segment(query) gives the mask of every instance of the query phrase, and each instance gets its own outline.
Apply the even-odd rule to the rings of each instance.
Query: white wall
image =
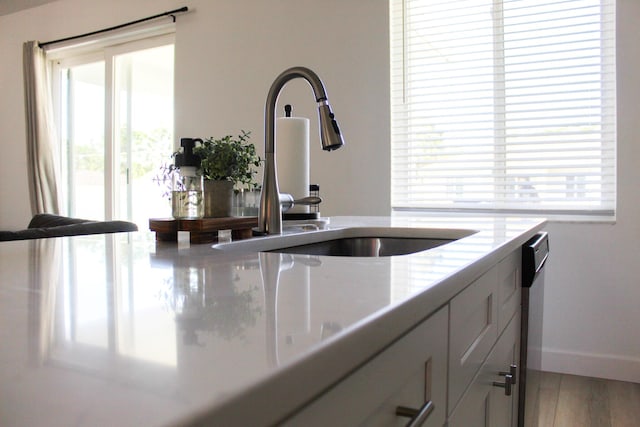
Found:
[[[345,139],[345,146],[338,151],[322,152],[317,129],[317,109],[310,87],[302,80],[291,81],[281,94],[278,111],[281,116],[285,103],[293,104],[295,114],[311,118],[310,182],[319,184],[324,201],[320,208],[323,214],[355,214],[386,215],[390,212],[389,89],[388,4],[386,0],[357,0],[215,1],[202,0],[189,2],[194,12],[180,18],[176,40],[176,135],[223,135],[244,129],[252,131],[252,139],[263,153],[264,123],[264,108],[267,92],[274,78],[288,67],[299,65],[306,66],[317,72],[325,84],[329,99]]]
[[[4,15],[12,13],[29,8],[35,7],[43,4],[51,2],[57,0],[0,0],[0,15]]]
[[[317,138],[312,138],[311,182],[320,183],[324,199],[322,214],[389,214],[389,181],[388,5],[386,0],[184,0],[63,0],[0,18],[0,125],[3,166],[0,170],[0,229],[23,228],[30,217],[25,167],[24,127],[21,44],[30,39],[48,40],[93,30],[186,5],[193,11],[178,18],[176,40],[176,136],[214,136],[251,129],[254,142],[262,152],[264,102],[269,85],[278,73],[292,65],[307,65],[322,77],[348,145],[332,153],[321,152]],[[550,224],[552,255],[547,271],[546,311],[544,340],[546,369],[640,382],[640,309],[640,283],[634,266],[640,259],[640,171],[640,151],[635,130],[640,117],[636,100],[640,99],[640,77],[636,71],[640,64],[640,36],[634,24],[640,19],[640,4],[635,0],[618,0],[618,83],[619,195],[617,224]],[[294,81],[284,90],[281,101],[292,103],[298,114],[315,117],[311,92],[302,81]]]
[[[617,220],[615,224],[579,224],[553,223],[548,226],[551,242],[551,255],[546,279],[543,368],[554,371],[618,379],[629,379],[640,382],[640,241],[640,135],[638,127],[640,120],[640,76],[637,70],[640,66],[640,32],[637,27],[640,16],[640,3],[636,0],[617,0],[617,55],[618,187]]]

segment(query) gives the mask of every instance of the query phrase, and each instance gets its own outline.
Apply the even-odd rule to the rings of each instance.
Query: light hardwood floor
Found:
[[[540,392],[538,406],[538,427],[640,427],[640,384],[554,373],[543,372],[540,379]]]

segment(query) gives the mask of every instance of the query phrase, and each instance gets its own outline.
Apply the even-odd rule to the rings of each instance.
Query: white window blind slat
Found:
[[[615,210],[616,165],[615,80],[615,0],[391,0],[392,205],[395,210],[442,209],[612,214]]]

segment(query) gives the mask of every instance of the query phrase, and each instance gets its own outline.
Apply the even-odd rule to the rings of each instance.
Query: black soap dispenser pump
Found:
[[[196,142],[203,143],[202,139],[198,138],[181,138],[180,144],[182,148],[183,152],[178,152],[175,157],[175,167],[188,174],[191,174],[191,168],[197,169],[201,165],[201,160],[199,156],[193,153],[193,148],[194,150]]]

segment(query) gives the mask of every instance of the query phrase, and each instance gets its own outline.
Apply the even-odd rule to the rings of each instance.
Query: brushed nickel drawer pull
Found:
[[[513,380],[512,376],[510,374],[506,374],[505,377],[505,382],[503,383],[497,382],[493,382],[493,386],[498,387],[504,388],[505,390],[505,396],[511,396],[512,392],[512,388]]]
[[[511,383],[512,385],[516,385],[517,379],[517,365],[511,363],[510,367],[510,371],[508,372],[499,372],[499,375],[502,376],[511,375],[512,378]]]
[[[416,427],[420,426],[424,423],[435,408],[433,403],[430,399],[419,409],[412,408],[401,406],[396,407],[396,415],[404,417],[408,417],[412,419],[407,423],[406,427]]]

